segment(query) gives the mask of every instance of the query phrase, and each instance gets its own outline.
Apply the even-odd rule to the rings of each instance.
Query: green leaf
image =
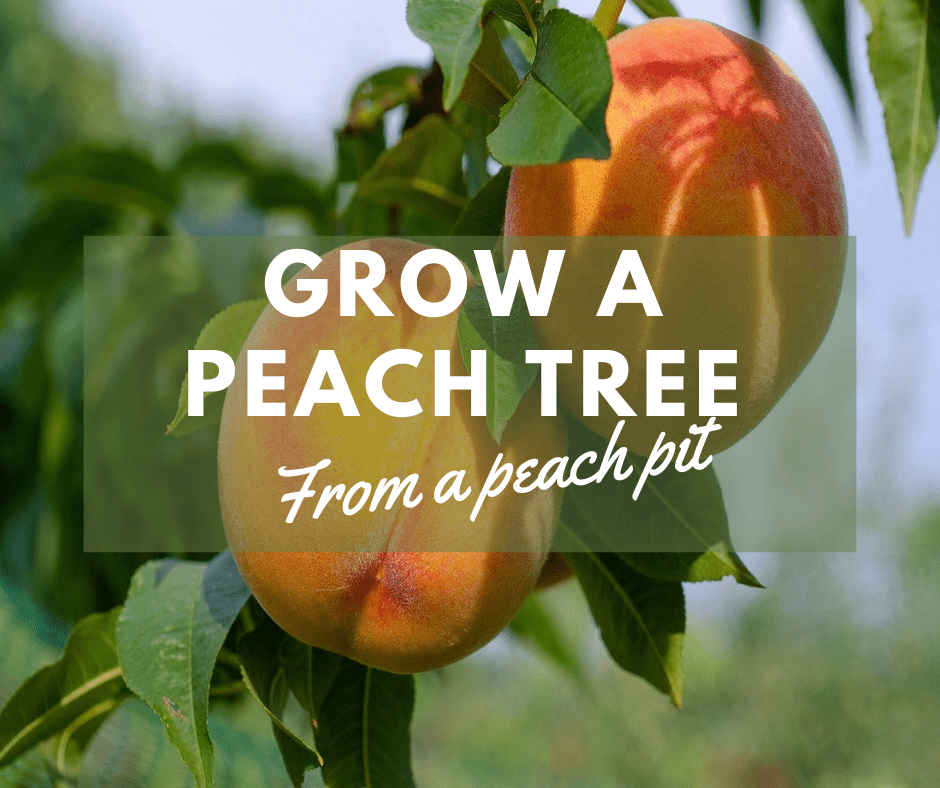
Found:
[[[394,233],[388,210],[384,206],[374,202],[354,196],[342,214],[342,230],[345,235],[359,237],[383,237]]]
[[[285,724],[283,715],[289,692],[289,686],[284,669],[278,660],[278,650],[281,640],[290,638],[269,619],[239,640],[239,653],[244,681],[253,697],[260,703],[271,720],[274,736],[292,784],[297,788],[303,784],[305,772],[323,765],[319,755]]]
[[[634,471],[623,481],[616,480],[611,470],[602,481],[582,486],[571,485],[566,490],[562,515],[568,517],[570,528],[556,536],[556,550],[582,549],[577,545],[583,541],[593,550],[618,552],[638,571],[658,580],[698,582],[732,576],[740,584],[761,587],[733,550],[720,486],[712,463],[703,470],[678,471],[673,464],[657,476],[648,477],[637,500],[633,500],[633,491],[647,458],[627,454]],[[599,459],[605,455],[608,443],[571,416],[566,418],[569,438],[569,456],[574,458],[593,451]],[[577,541],[565,544],[576,522],[580,525]],[[598,459],[579,474],[587,478],[590,469],[600,466]]]
[[[415,207],[452,222],[467,204],[462,162],[466,141],[456,128],[443,117],[435,114],[426,117],[415,127],[406,131],[396,145],[379,156],[374,165],[359,181],[356,197],[388,205],[407,205]]]
[[[701,553],[683,552],[626,552],[618,554],[631,566],[651,578],[668,581],[695,582],[716,581],[728,576],[733,576],[738,583],[757,588],[764,588],[761,584],[747,568],[736,553],[716,545],[713,549]]]
[[[846,21],[846,11],[845,0],[801,0],[805,10],[842,85],[853,113],[857,113],[857,109],[849,60]]]
[[[504,20],[514,25],[526,35],[531,35],[530,19],[534,25],[538,23],[545,4],[540,0],[491,0],[486,7]]]
[[[574,649],[564,636],[561,629],[540,601],[531,594],[526,599],[521,608],[510,624],[510,630],[520,639],[531,643],[547,658],[582,683],[586,680]]]
[[[351,98],[345,127],[350,130],[366,129],[375,126],[389,110],[420,98],[421,94],[421,82],[424,72],[423,68],[408,66],[397,66],[377,72],[368,77],[357,86]]]
[[[669,696],[676,707],[681,708],[684,679],[682,660],[683,656],[685,624],[685,604],[681,583],[660,581],[646,577],[630,567],[615,554],[578,552],[565,555],[580,582],[602,639],[614,661],[624,669],[641,677]],[[559,527],[565,528],[567,520]]]
[[[484,111],[465,102],[460,102],[455,108],[450,117],[459,127],[467,140],[467,144],[464,159],[464,166],[468,196],[472,199],[491,176],[489,170],[490,157],[486,137],[495,127],[497,120],[496,116],[488,114]],[[450,226],[446,232],[450,234]]]
[[[486,0],[408,0],[406,14],[408,26],[415,35],[430,45],[444,75],[443,106],[448,110],[453,107],[460,95],[472,60],[482,40],[482,22],[486,5]]]
[[[521,80],[530,71],[535,54],[535,44],[529,36],[521,31],[515,26],[507,26],[505,34],[500,38],[508,59],[516,72],[517,78]]]
[[[761,30],[764,16],[764,11],[763,0],[747,0],[747,4],[754,27],[758,32]]]
[[[499,237],[502,233],[511,168],[503,167],[499,172],[483,184],[458,217],[450,232],[451,236],[484,236]]]
[[[893,0],[883,3],[879,13],[873,19],[873,27],[868,40],[868,51],[871,71],[884,108],[885,122],[902,205],[906,232],[910,235],[916,201],[923,173],[936,145],[938,120],[940,116],[940,11],[935,0]]]
[[[888,0],[860,0],[867,11],[872,21],[875,22],[880,14],[883,7]]]
[[[381,205],[362,199],[355,195],[355,185],[363,174],[369,170],[386,148],[384,124],[378,124],[370,128],[356,130],[344,128],[336,133],[338,166],[334,187],[337,198],[336,210],[341,214],[341,227],[337,230],[351,236],[383,236],[389,233],[388,211]]]
[[[132,580],[127,599],[117,625],[118,654],[128,687],[146,702],[163,722],[171,740],[201,787],[213,785],[214,756],[208,729],[208,703],[210,682],[216,658],[232,623],[250,595],[229,552],[222,552],[208,563],[167,560],[149,562],[139,569]]]
[[[604,38],[591,23],[565,10],[557,9],[547,14],[540,25],[537,49],[532,68],[514,97],[502,110],[500,124],[488,137],[491,153],[501,163],[509,165],[549,164],[580,158],[606,159],[610,154],[610,144],[605,125],[605,114],[612,86],[611,67]]]
[[[111,148],[90,144],[83,144],[65,149],[55,154],[33,173],[31,180],[37,186],[57,196],[120,207],[142,209],[161,222],[171,212],[177,201],[176,183],[170,175],[157,168],[151,160],[138,152],[123,148]]]
[[[316,720],[320,717],[325,699],[334,686],[343,658],[338,654],[311,647],[291,637],[284,637],[281,641],[278,657],[290,688],[302,707]]]
[[[55,734],[79,727],[91,717],[101,717],[115,708],[118,702],[128,696],[118,660],[115,642],[115,626],[121,608],[116,608],[107,613],[94,613],[79,621],[70,635],[61,658],[53,664],[43,667],[24,682],[13,694],[0,712],[0,767],[9,764],[35,745]]]
[[[196,172],[224,172],[244,178],[248,199],[257,207],[263,210],[294,209],[306,212],[317,226],[318,231],[330,232],[328,221],[330,212],[322,189],[316,182],[299,174],[293,170],[282,166],[265,167],[252,162],[239,147],[232,143],[219,141],[196,143],[187,148],[177,162],[176,171],[183,176]]]
[[[525,363],[526,350],[538,348],[524,300],[518,290],[509,316],[493,316],[484,287],[480,285],[471,289],[467,294],[458,319],[458,334],[461,352],[465,365],[469,371],[472,350],[485,350],[487,365],[487,422],[491,434],[498,443],[508,422],[514,413],[521,399],[537,377],[539,367]],[[496,275],[501,289],[505,286],[506,272],[501,272]]]
[[[250,174],[253,168],[251,163],[240,148],[231,142],[217,141],[201,141],[192,144],[184,150],[177,162],[176,171],[184,175],[192,172],[209,171],[226,171],[238,174]]]
[[[42,299],[51,298],[66,281],[81,275],[85,235],[103,235],[113,231],[117,211],[110,207],[68,199],[54,201],[44,206],[32,216],[20,234],[8,259],[2,260],[3,267],[0,271],[0,293],[6,294],[25,290]]]
[[[503,48],[495,24],[491,22],[484,26],[480,45],[470,64],[468,74],[460,96],[462,100],[492,115],[496,115],[504,104],[512,98],[519,85],[518,77]]]
[[[56,770],[63,778],[63,782],[77,781],[84,753],[95,735],[118,705],[130,696],[130,691],[123,694],[103,701],[90,708],[68,725],[54,740],[53,755]]]
[[[258,299],[232,305],[214,316],[201,331],[194,348],[198,350],[210,349],[224,351],[235,361],[252,328],[267,304],[267,299]],[[196,417],[188,415],[188,373],[184,378],[180,393],[176,415],[167,428],[168,433],[178,437],[184,436],[213,425],[220,421],[225,391],[211,392],[204,396],[203,416]]]
[[[414,676],[387,673],[343,658],[333,687],[325,699],[315,732],[315,739],[323,760],[324,782],[332,788],[360,788],[364,786],[381,786],[385,788],[415,788],[410,759],[410,737],[409,728],[414,706]]]
[[[338,165],[336,183],[349,183],[356,182],[370,168],[385,149],[385,136],[383,127],[379,125],[366,129],[342,129],[336,133]]]
[[[669,0],[634,0],[634,4],[649,18],[655,18],[671,16],[680,16],[679,12]]]
[[[278,167],[256,171],[248,186],[248,198],[258,207],[265,210],[288,209],[296,208],[304,210],[314,217],[322,216],[326,210],[324,198],[317,183],[285,168]]]

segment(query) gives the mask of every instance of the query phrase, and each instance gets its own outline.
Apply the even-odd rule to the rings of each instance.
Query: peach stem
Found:
[[[605,39],[609,39],[612,34],[619,19],[619,17],[625,4],[625,0],[601,0],[596,12],[592,20],[595,27],[601,32]]]

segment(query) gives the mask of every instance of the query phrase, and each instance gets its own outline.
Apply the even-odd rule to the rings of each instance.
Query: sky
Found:
[[[341,123],[351,90],[363,77],[381,68],[402,63],[427,64],[431,49],[412,35],[405,24],[404,0],[336,3],[323,0],[280,0],[276,4],[247,0],[52,0],[53,18],[67,37],[84,49],[113,58],[120,68],[122,93],[130,110],[152,118],[178,106],[190,112],[209,129],[233,130],[247,124],[259,128],[278,145],[305,159],[329,162],[334,158],[332,129]],[[940,252],[940,155],[935,155],[924,176],[911,237],[906,237],[879,102],[864,54],[869,21],[859,2],[850,3],[850,49],[861,122],[859,134],[842,92],[798,0],[769,0],[763,41],[791,66],[815,100],[833,139],[844,175],[850,234],[857,236],[857,481],[860,506],[872,502],[895,513],[914,510],[930,501],[940,501],[940,405]],[[754,37],[742,0],[673,0],[684,16],[703,18]],[[562,0],[561,5],[587,17],[592,14],[597,2]],[[638,24],[644,17],[628,4],[623,20]],[[862,535],[860,549],[876,538]]]

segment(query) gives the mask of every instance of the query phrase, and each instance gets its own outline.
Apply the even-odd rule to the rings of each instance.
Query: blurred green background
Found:
[[[509,634],[459,665],[420,678],[413,738],[416,778],[422,786],[558,786],[900,788],[935,784],[940,768],[940,651],[940,583],[932,566],[940,544],[936,465],[924,470],[919,452],[905,450],[931,431],[897,413],[937,391],[938,366],[927,363],[940,343],[938,327],[917,311],[885,305],[864,266],[863,252],[886,242],[859,234],[859,548],[857,554],[744,556],[769,590],[759,591],[722,584],[690,590],[685,702],[680,713],[652,688],[618,670],[604,653],[577,587],[569,583],[542,596],[563,623],[585,669],[582,682],[546,663]],[[130,112],[120,94],[121,76],[108,58],[80,52],[55,31],[50,10],[35,0],[5,0],[0,6],[0,632],[0,705],[23,679],[57,654],[74,622],[90,611],[107,609],[123,599],[131,573],[149,555],[82,553],[83,409],[109,405],[82,401],[82,235],[161,233],[171,225],[195,234],[303,233],[329,225],[327,178],[334,154],[298,155],[272,134],[246,126],[210,133],[184,109],[156,114]],[[199,141],[220,145],[202,152],[239,152],[238,175],[189,171],[171,217],[147,208],[99,204],[34,187],[29,176],[55,153],[81,142],[126,147],[132,159],[165,172]],[[139,702],[129,702],[105,725],[87,753],[78,785],[187,785],[191,779],[155,717]],[[266,719],[247,697],[221,705],[212,716],[220,785],[287,785]],[[155,428],[155,442],[175,408],[184,355],[178,354],[152,371],[153,410],[138,414],[142,434]],[[0,773],[0,786],[57,785],[40,749]],[[193,307],[225,301],[219,283],[192,279],[183,266],[161,269]],[[939,282],[936,265],[899,274],[920,283]],[[178,320],[181,347],[192,341],[199,326]],[[211,442],[198,438],[173,451],[211,452]],[[361,73],[334,87],[346,102]],[[879,333],[861,319],[876,314],[889,326]],[[846,174],[849,189],[864,182],[864,176]],[[878,392],[865,391],[873,379],[888,381]],[[938,233],[920,216],[922,237]],[[888,356],[894,366],[878,370]]]

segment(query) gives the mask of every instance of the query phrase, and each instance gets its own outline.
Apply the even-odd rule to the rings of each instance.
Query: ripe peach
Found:
[[[415,672],[443,666],[484,645],[510,621],[536,582],[554,532],[562,497],[559,489],[517,494],[511,488],[485,502],[474,522],[469,520],[477,495],[437,504],[433,493],[439,480],[454,469],[467,471],[461,487],[478,493],[498,453],[514,464],[536,457],[541,462],[565,452],[566,436],[562,420],[540,416],[537,391],[526,394],[498,444],[489,435],[485,417],[470,416],[469,391],[451,393],[451,416],[433,416],[433,350],[451,349],[451,375],[466,375],[456,339],[457,311],[444,318],[425,318],[410,310],[400,294],[401,271],[409,258],[423,247],[397,238],[352,245],[378,252],[386,262],[386,278],[375,290],[395,316],[378,318],[369,313],[340,317],[339,250],[326,254],[314,273],[302,273],[283,288],[288,299],[302,301],[295,283],[300,276],[327,279],[329,291],[325,304],[309,318],[287,318],[269,305],[256,322],[237,361],[235,379],[226,394],[220,429],[218,459],[220,502],[226,534],[246,583],[273,620],[300,640],[391,672]],[[334,349],[360,415],[344,417],[338,404],[315,404],[308,418],[291,415],[319,349]],[[417,507],[404,506],[405,493],[387,510],[387,496],[372,510],[365,504],[349,516],[338,499],[330,502],[316,519],[311,515],[326,486],[369,484],[374,492],[381,479],[405,478],[415,472],[420,478],[409,497],[423,496]],[[284,391],[268,391],[264,400],[286,402],[286,416],[248,416],[246,406],[246,351],[251,349],[285,350],[285,366],[265,369],[265,375],[284,375]],[[366,369],[384,351],[407,347],[425,354],[418,367],[393,366],[384,377],[384,391],[401,403],[417,398],[425,410],[416,416],[396,419],[377,409],[366,394]],[[325,459],[332,461],[312,479],[316,497],[303,501],[292,524],[284,523],[290,506],[281,496],[300,490],[304,477],[281,477],[278,468],[305,469]],[[417,288],[428,301],[440,301],[449,290],[449,276],[441,266],[424,267]]]
[[[582,415],[582,349],[615,349],[628,359],[629,375],[618,391],[638,415],[627,418],[619,442],[640,454],[650,454],[661,431],[676,442],[687,436],[690,424],[705,424],[697,406],[699,349],[736,349],[737,366],[716,368],[716,374],[736,376],[735,392],[716,396],[737,404],[737,415],[717,418],[722,429],[707,438],[705,455],[722,450],[743,437],[768,413],[815,353],[833,318],[844,271],[846,218],[843,188],[835,152],[818,110],[791,70],[763,45],[710,23],[685,19],[658,19],[623,32],[608,42],[614,82],[605,122],[613,149],[609,160],[577,160],[554,165],[517,167],[512,171],[505,220],[506,248],[513,249],[512,236],[647,236],[625,240],[624,248],[642,248],[641,258],[664,315],[649,318],[638,304],[620,304],[611,317],[597,318],[596,312],[617,257],[600,264],[591,254],[566,256],[549,316],[532,318],[541,347],[574,350],[572,363],[558,368],[559,394],[570,413],[607,438],[621,418],[602,400],[598,417]],[[666,394],[664,401],[685,401],[685,416],[646,417],[646,349],[685,350],[685,367],[663,367],[665,375],[685,375],[684,395]],[[666,242],[664,236],[742,236],[737,239]],[[540,277],[545,254],[529,254],[536,275]],[[768,240],[767,236],[832,236],[828,238]]]

